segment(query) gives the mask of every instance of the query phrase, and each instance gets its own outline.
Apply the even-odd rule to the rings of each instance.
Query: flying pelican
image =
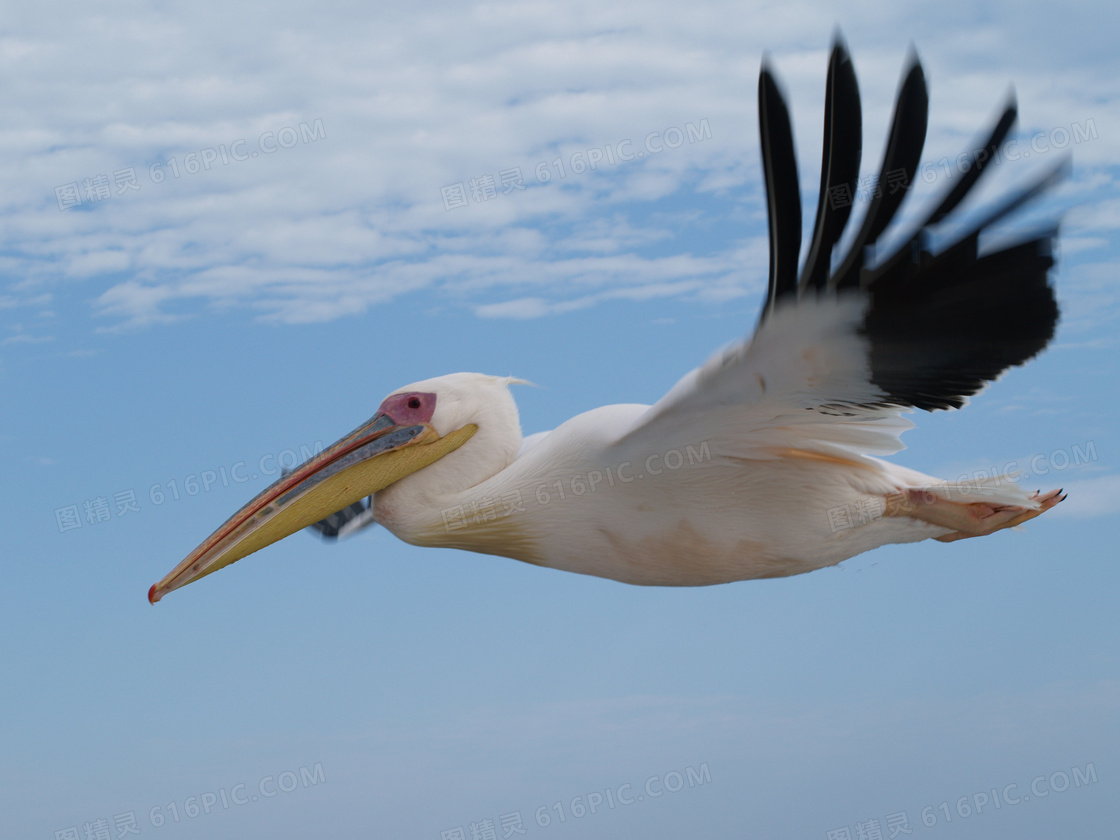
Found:
[[[1004,475],[965,483],[940,480],[874,457],[899,451],[909,410],[958,409],[1000,373],[1037,355],[1051,340],[1059,312],[1048,279],[1054,229],[981,254],[979,235],[1061,177],[1059,166],[988,213],[946,248],[931,253],[928,231],[948,217],[997,158],[1017,115],[1011,100],[985,140],[967,158],[968,166],[893,253],[878,255],[873,248],[915,180],[927,126],[928,98],[921,64],[913,54],[900,86],[878,185],[847,251],[834,257],[860,182],[861,109],[855,73],[844,44],[837,37],[828,69],[820,195],[809,249],[798,271],[802,224],[795,152],[787,107],[765,59],[759,82],[760,131],[771,251],[768,291],[754,336],[723,351],[684,377],[655,405],[615,404],[578,415],[549,432],[523,438],[509,378],[462,372],[414,383],[389,394],[369,421],[274,483],[229,519],[148,592],[150,602],[307,526],[333,536],[376,521],[410,544],[471,550],[634,584],[687,586],[805,573],[886,544],[982,536],[1030,520],[1065,499],[1060,490],[1029,495]]]

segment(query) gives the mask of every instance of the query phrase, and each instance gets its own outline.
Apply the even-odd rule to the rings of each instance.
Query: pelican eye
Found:
[[[408,407],[412,409],[419,409],[421,406],[421,401],[418,397],[414,397],[410,398],[408,402]]]

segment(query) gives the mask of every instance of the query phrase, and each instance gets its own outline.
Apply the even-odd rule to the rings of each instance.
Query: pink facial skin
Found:
[[[406,426],[416,425],[430,422],[436,406],[436,397],[435,393],[409,392],[391,396],[384,400],[378,411],[390,417],[397,425]]]

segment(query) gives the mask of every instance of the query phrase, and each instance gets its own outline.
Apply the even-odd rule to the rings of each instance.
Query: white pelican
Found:
[[[964,483],[944,481],[873,457],[899,451],[905,411],[958,408],[1001,372],[1036,355],[1051,339],[1059,312],[1048,279],[1054,230],[981,255],[978,235],[1059,177],[1057,168],[995,209],[939,253],[929,251],[927,231],[951,213],[999,152],[1017,114],[1012,102],[942,198],[896,251],[882,256],[872,248],[902,202],[917,172],[926,129],[928,100],[921,64],[912,56],[900,87],[878,187],[848,251],[833,258],[859,183],[862,129],[859,95],[852,63],[838,38],[828,71],[821,189],[812,239],[800,272],[801,207],[788,109],[765,62],[760,75],[759,108],[771,251],[769,290],[755,334],[687,374],[655,405],[610,405],[576,416],[554,430],[522,439],[510,378],[458,372],[394,390],[369,421],[268,488],[241,509],[149,591],[151,601],[311,524],[330,536],[375,521],[410,543],[497,554],[544,566],[644,585],[702,585],[809,572],[885,544],[982,536],[1032,519],[1064,499],[1060,490],[1030,496],[1004,476]]]

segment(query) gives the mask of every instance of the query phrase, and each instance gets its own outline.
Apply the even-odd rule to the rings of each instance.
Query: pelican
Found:
[[[921,64],[912,52],[902,79],[877,184],[846,250],[837,247],[858,194],[862,137],[860,96],[850,56],[837,36],[828,67],[820,193],[809,247],[800,261],[802,220],[797,168],[788,109],[766,59],[761,68],[758,101],[770,248],[769,286],[754,335],[722,351],[688,374],[654,405],[613,404],[578,415],[551,431],[523,438],[509,378],[462,372],[413,383],[386,396],[371,419],[267,488],[223,524],[148,592],[151,602],[309,525],[332,537],[377,522],[408,543],[495,554],[542,566],[642,585],[689,586],[799,574],[826,567],[884,544],[979,537],[1029,521],[1065,499],[1061,490],[1028,494],[1007,475],[954,483],[881,460],[903,448],[899,435],[912,426],[905,413],[957,409],[1005,370],[1035,357],[1051,340],[1059,314],[1049,279],[1055,228],[982,252],[979,236],[1062,177],[1064,165],[1052,169],[969,225],[947,247],[931,250],[931,234],[991,168],[1017,117],[1013,99],[937,200],[890,253],[874,248],[915,181],[927,127],[928,95]]]

